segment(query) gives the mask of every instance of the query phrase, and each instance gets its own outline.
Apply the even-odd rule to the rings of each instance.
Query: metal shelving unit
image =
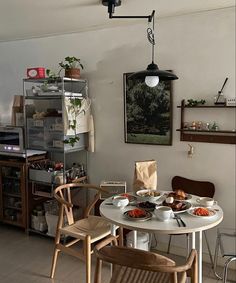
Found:
[[[77,116],[73,116],[73,111],[69,113],[70,105],[70,101],[74,102],[82,101],[85,97],[88,101],[88,82],[84,79],[72,79],[63,77],[54,79],[49,78],[41,79],[23,79],[24,100],[25,138],[27,149],[43,150],[47,152],[47,158],[53,162],[63,164],[62,169],[58,171],[55,168],[55,174],[63,174],[62,182],[66,182],[66,172],[71,168],[73,163],[83,163],[87,173],[87,153],[88,131]],[[35,206],[38,204],[42,205],[44,201],[51,198],[53,194],[53,189],[60,184],[55,181],[54,170],[40,170],[29,168],[29,175],[28,206],[28,216],[30,217]],[[75,136],[80,138],[73,146],[65,143],[65,140]],[[69,126],[72,122],[76,118],[76,126],[79,130],[74,131],[73,127]],[[28,231],[43,233],[34,229],[29,224]],[[82,132],[78,132],[82,126],[84,127]]]

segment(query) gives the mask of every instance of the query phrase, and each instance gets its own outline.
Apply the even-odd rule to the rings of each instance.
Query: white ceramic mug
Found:
[[[174,214],[171,208],[166,206],[156,206],[155,211],[154,209],[154,213],[159,220],[164,221],[168,221],[175,216],[174,215]]]
[[[201,205],[208,207],[210,207],[217,204],[217,203],[213,198],[207,197],[203,197],[199,198],[195,201]]]
[[[113,205],[117,206],[115,207],[123,208],[129,204],[129,201],[127,197],[123,196],[114,196],[112,201]]]

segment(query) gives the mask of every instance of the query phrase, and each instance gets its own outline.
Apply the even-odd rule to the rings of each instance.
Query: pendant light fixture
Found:
[[[103,5],[108,6],[108,10],[109,16],[110,19],[115,18],[144,18],[148,19],[148,23],[152,23],[152,28],[149,27],[147,30],[147,36],[149,41],[152,45],[152,60],[151,64],[148,65],[146,70],[141,71],[133,73],[127,78],[132,79],[139,79],[145,81],[146,85],[150,86],[148,87],[153,87],[157,86],[160,80],[164,81],[171,80],[175,80],[179,78],[176,75],[171,72],[167,71],[159,70],[158,65],[154,63],[154,48],[155,44],[154,31],[154,20],[155,10],[153,10],[152,14],[147,16],[115,16],[113,15],[115,11],[115,7],[121,5],[121,0],[103,0],[102,3]]]

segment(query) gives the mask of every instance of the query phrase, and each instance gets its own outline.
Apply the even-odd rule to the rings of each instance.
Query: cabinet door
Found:
[[[1,189],[0,198],[0,215],[1,221],[18,226],[26,228],[25,209],[26,208],[25,201],[25,164],[20,164],[14,163],[13,165],[1,163],[0,166],[0,191]]]

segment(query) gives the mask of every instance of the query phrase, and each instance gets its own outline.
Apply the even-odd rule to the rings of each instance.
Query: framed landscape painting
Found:
[[[172,94],[171,81],[160,81],[156,87],[148,87],[145,82],[139,79],[129,79],[129,75],[133,73],[126,73],[123,75],[124,83],[124,112],[125,134],[125,142],[128,143],[144,144],[163,145],[172,145]]]

